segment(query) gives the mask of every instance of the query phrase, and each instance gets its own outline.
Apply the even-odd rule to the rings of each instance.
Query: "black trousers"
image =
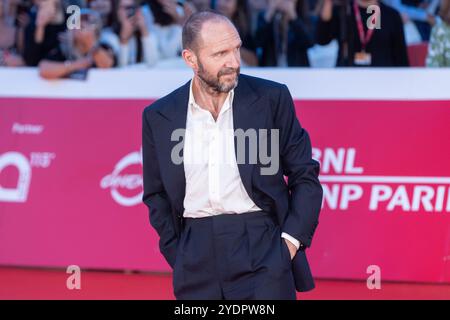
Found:
[[[177,254],[173,272],[173,281],[174,293],[177,299],[229,299],[233,300],[250,299],[296,299],[296,294],[289,251],[285,241],[281,236],[281,230],[273,215],[263,211],[241,214],[224,214],[216,216],[201,218],[186,218],[184,226],[177,249]]]

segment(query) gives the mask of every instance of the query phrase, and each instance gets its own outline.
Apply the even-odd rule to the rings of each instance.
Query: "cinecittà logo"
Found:
[[[119,204],[123,206],[133,206],[141,203],[143,192],[142,188],[143,184],[142,179],[142,174],[138,173],[134,174],[121,173],[128,168],[137,165],[142,166],[142,148],[140,152],[132,152],[123,157],[114,167],[113,172],[103,177],[100,183],[101,188],[105,189],[110,188],[112,198]],[[120,193],[121,189],[124,194],[126,190],[136,191],[134,195],[127,195]]]
[[[31,166],[27,158],[22,154],[18,152],[6,152],[0,156],[0,174],[6,167],[10,166],[14,166],[18,171],[18,177],[17,182],[15,187],[11,188],[7,188],[1,185],[0,186],[0,201],[7,202],[26,202],[28,194],[31,177],[32,173]]]
[[[23,153],[15,151],[10,151],[0,155],[0,175],[8,167],[13,167],[18,171],[17,181],[13,187],[6,187],[0,183],[0,201],[5,202],[26,202],[28,198],[30,184],[31,182],[33,168],[48,168],[56,157],[56,154],[52,152],[31,152],[29,160]]]

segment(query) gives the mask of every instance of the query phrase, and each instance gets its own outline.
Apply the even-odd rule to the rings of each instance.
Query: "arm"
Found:
[[[120,67],[124,67],[128,65],[129,49],[129,44],[127,43],[123,43],[121,42],[120,44],[118,60],[118,66]]]
[[[42,1],[44,2],[39,3],[37,13],[35,17],[31,22],[26,30],[25,35],[25,45],[24,58],[28,66],[37,66],[42,57],[42,48],[46,35],[46,28],[51,22],[53,20],[56,13],[56,10],[52,2]]]
[[[101,46],[94,50],[94,51],[92,55],[94,63],[96,67],[105,69],[108,68],[112,68],[115,64],[114,54],[112,49],[107,49]]]
[[[265,47],[265,44],[269,36],[272,32],[273,28],[273,24],[270,20],[266,20],[268,14],[266,13],[265,15],[261,14],[258,15],[257,28],[254,39],[255,41],[255,47]],[[270,17],[272,16],[271,14]]]
[[[83,69],[88,68],[92,65],[92,59],[88,58],[82,58],[75,61],[65,61],[65,62],[46,60],[42,60],[39,64],[39,74],[42,78],[49,79],[55,79],[62,78],[70,74],[75,71]]]
[[[396,9],[399,13],[407,15],[409,19],[414,20],[422,21],[426,22],[427,20],[427,11],[424,9],[403,4],[401,0],[384,0],[384,4],[385,3]]]
[[[156,39],[159,51],[158,50],[159,55],[159,59],[169,58],[173,58],[178,56],[178,55],[182,50],[182,28],[178,25],[170,25],[172,26],[161,27],[160,31],[154,30],[153,34],[158,39]],[[163,32],[164,29],[171,30],[170,32]]]
[[[241,47],[240,52],[242,60],[247,66],[257,66],[258,64],[258,60],[256,55],[254,51],[251,50],[244,47]]]
[[[150,32],[146,20],[144,16],[144,12],[141,8],[137,13],[136,20],[137,25],[140,31],[141,35],[140,42],[141,40],[143,51],[143,60],[147,66],[154,66],[157,62],[159,58],[158,46],[157,39],[156,35],[154,31]]]
[[[145,36],[141,37],[141,39],[143,47],[143,54],[144,60],[147,66],[153,66],[158,62],[159,56],[158,49],[157,40],[154,34],[149,33]]]
[[[161,252],[171,267],[173,267],[175,262],[178,239],[175,229],[174,222],[172,216],[172,209],[161,179],[159,166],[152,132],[147,118],[148,108],[143,111],[142,120],[142,129],[143,183],[144,190],[143,195],[143,201],[149,210],[149,216],[151,225],[155,228],[160,238],[159,244]]]
[[[295,42],[298,48],[302,48],[307,49],[313,46],[313,42],[307,29],[301,18],[297,18],[295,19],[290,21],[290,26],[294,32],[295,36]]]
[[[316,33],[316,39],[318,44],[323,45],[330,43],[333,39],[337,39],[339,35],[339,21],[337,15],[337,10],[333,8],[333,4],[331,0],[325,0],[323,4],[317,24]]]
[[[309,247],[316,228],[318,224],[318,219],[321,207],[323,190],[318,179],[320,165],[318,162],[312,159],[312,151],[310,139],[306,130],[302,128],[296,116],[295,109],[292,98],[287,87],[284,84],[280,91],[279,100],[274,118],[276,127],[280,129],[280,160],[284,175],[288,177],[288,188],[290,192],[290,209],[286,219],[282,227],[282,231],[300,241],[304,248]]]
[[[33,22],[28,25],[25,29],[24,34],[24,57],[25,63],[29,66],[37,66],[42,56],[42,45],[35,42],[35,32],[36,28],[33,20]]]
[[[255,42],[252,35],[248,32],[246,35],[242,36],[242,45],[240,49],[240,52],[242,60],[247,66],[257,66],[258,64],[258,59],[256,55],[256,47]]]

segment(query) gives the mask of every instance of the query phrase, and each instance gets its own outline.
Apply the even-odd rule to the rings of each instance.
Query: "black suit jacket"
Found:
[[[311,143],[307,131],[302,128],[296,116],[292,98],[286,86],[278,83],[241,74],[235,92],[232,106],[234,129],[279,129],[279,168],[275,175],[260,175],[260,168],[265,166],[258,161],[254,165],[248,161],[244,164],[238,164],[239,173],[246,191],[255,204],[263,210],[274,213],[283,231],[298,239],[306,248],[310,246],[317,225],[322,199],[322,189],[318,179],[319,163],[311,158]],[[171,159],[171,151],[181,140],[172,141],[171,136],[174,130],[186,127],[190,82],[187,83],[144,109],[142,119],[142,142],[144,187],[143,200],[149,209],[150,222],[160,236],[160,249],[170,266],[174,265],[178,241],[183,225],[183,204],[186,184],[183,164],[174,164]],[[304,250],[299,250],[295,256],[292,264],[297,291],[307,291],[314,288],[314,282]],[[288,185],[284,179],[284,175],[288,177]]]

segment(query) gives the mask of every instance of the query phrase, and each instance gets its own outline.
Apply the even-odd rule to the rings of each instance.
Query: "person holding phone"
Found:
[[[182,45],[181,39],[182,37],[182,27],[187,19],[195,12],[195,8],[189,1],[179,0],[145,0],[143,4],[148,11],[150,16],[149,23],[149,28],[157,44],[157,59],[159,62],[168,61],[175,63],[177,65],[182,63],[181,57]]]
[[[145,18],[142,7],[138,5],[137,0],[118,0],[117,17],[117,22],[114,27],[114,30],[119,37],[120,41],[120,49],[118,62],[118,66],[122,67],[138,63],[143,63],[149,66],[153,66],[157,61],[158,57],[157,46],[157,40],[155,36],[151,34]]]

